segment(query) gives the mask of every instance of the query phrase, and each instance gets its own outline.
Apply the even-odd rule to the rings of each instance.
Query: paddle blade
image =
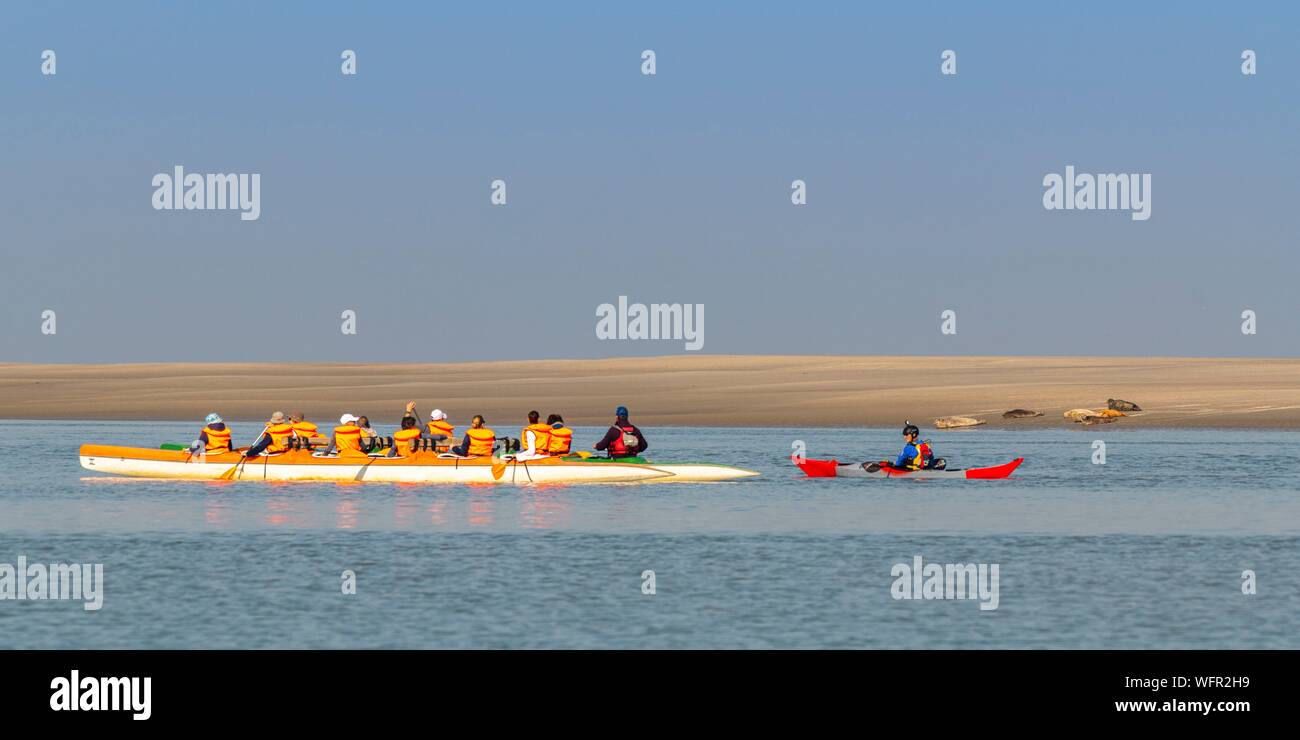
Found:
[[[504,461],[494,457],[492,460],[491,472],[494,480],[499,481],[502,477],[508,464]]]

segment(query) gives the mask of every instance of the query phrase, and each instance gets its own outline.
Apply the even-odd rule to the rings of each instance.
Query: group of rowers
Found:
[[[217,413],[208,414],[198,438],[189,448],[190,454],[215,454],[236,451],[247,457],[278,454],[294,449],[323,448],[323,454],[344,457],[371,457],[381,438],[370,426],[368,419],[345,412],[330,435],[324,435],[298,411],[287,416],[278,410],[270,418],[254,443],[245,450],[235,450],[230,428]],[[498,438],[481,415],[475,415],[459,444],[453,444],[456,429],[441,409],[434,409],[422,428],[413,400],[407,404],[398,430],[392,434],[387,457],[404,457],[421,448],[450,456],[469,458],[495,455]],[[540,413],[534,410],[527,414],[527,425],[521,428],[519,451],[512,456],[516,461],[571,454],[573,433],[559,414],[550,414],[544,424],[540,422]],[[602,439],[593,444],[593,450],[606,452],[612,459],[638,456],[649,447],[641,430],[629,421],[627,407],[619,406],[615,411],[615,420]]]

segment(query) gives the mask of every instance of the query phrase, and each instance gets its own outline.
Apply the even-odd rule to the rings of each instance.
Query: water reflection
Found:
[[[532,529],[550,529],[568,524],[570,512],[570,504],[566,486],[552,485],[550,486],[530,486],[521,497],[520,518],[521,526]]]
[[[356,527],[359,521],[360,507],[357,502],[346,498],[340,498],[335,506],[336,520],[336,527],[340,529],[352,529]]]
[[[493,491],[489,488],[474,487],[471,494],[471,498],[468,504],[468,522],[471,526],[480,527],[490,526],[494,521],[495,504],[490,497]]]

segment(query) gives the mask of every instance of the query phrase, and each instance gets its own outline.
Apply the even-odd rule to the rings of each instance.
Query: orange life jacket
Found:
[[[231,440],[232,434],[230,428],[226,427],[220,430],[216,430],[209,426],[205,426],[203,431],[206,435],[206,439],[205,452],[216,452],[229,451],[231,448]]]
[[[356,456],[347,453],[354,453],[365,456],[360,447],[361,429],[353,424],[336,426],[333,431],[336,449],[344,456]]]
[[[427,428],[430,435],[445,435],[449,438],[454,438],[455,434],[454,430],[455,426],[444,420],[440,420],[434,421],[432,420],[427,423]]]
[[[287,423],[267,425],[266,434],[271,438],[271,444],[266,448],[266,452],[271,453],[283,452],[288,450],[289,440],[293,435],[294,429],[292,425]]]
[[[546,453],[549,446],[552,429],[549,425],[538,423],[534,423],[522,428],[521,433],[521,440],[526,440],[527,432],[531,431],[535,434],[534,448],[534,452],[539,453]]]
[[[483,456],[492,454],[495,441],[495,434],[493,430],[485,427],[481,428],[471,428],[466,431],[470,439],[469,449],[466,451],[469,456]]]
[[[421,438],[421,431],[417,428],[411,428],[407,429],[401,429],[393,434],[394,446],[397,451],[397,455],[401,456],[410,452],[410,441]]]
[[[313,423],[304,420],[304,421],[291,424],[296,437],[306,439],[311,439],[318,436],[318,427]]]
[[[548,448],[546,451],[551,455],[564,455],[569,453],[571,449],[573,430],[565,427],[551,429]]]

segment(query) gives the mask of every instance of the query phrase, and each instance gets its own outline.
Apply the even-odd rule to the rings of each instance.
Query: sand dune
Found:
[[[711,356],[706,355],[594,360],[518,361],[442,364],[183,364],[67,365],[0,364],[0,419],[197,419],[214,410],[234,420],[263,419],[272,411],[301,409],[320,423],[347,411],[369,415],[376,424],[393,424],[407,400],[416,400],[423,413],[440,406],[461,426],[475,412],[504,427],[519,421],[528,409],[562,413],[571,424],[605,423],[618,403],[630,406],[635,421],[648,425],[767,426],[894,426],[909,418],[927,428],[939,416],[969,416],[988,420],[980,429],[1022,427],[1077,427],[1060,416],[1067,408],[1102,407],[1111,396],[1138,402],[1145,411],[1107,427],[1300,427],[1300,359],[991,357]],[[1044,417],[1003,421],[1001,413],[1014,407],[1044,411]]]

